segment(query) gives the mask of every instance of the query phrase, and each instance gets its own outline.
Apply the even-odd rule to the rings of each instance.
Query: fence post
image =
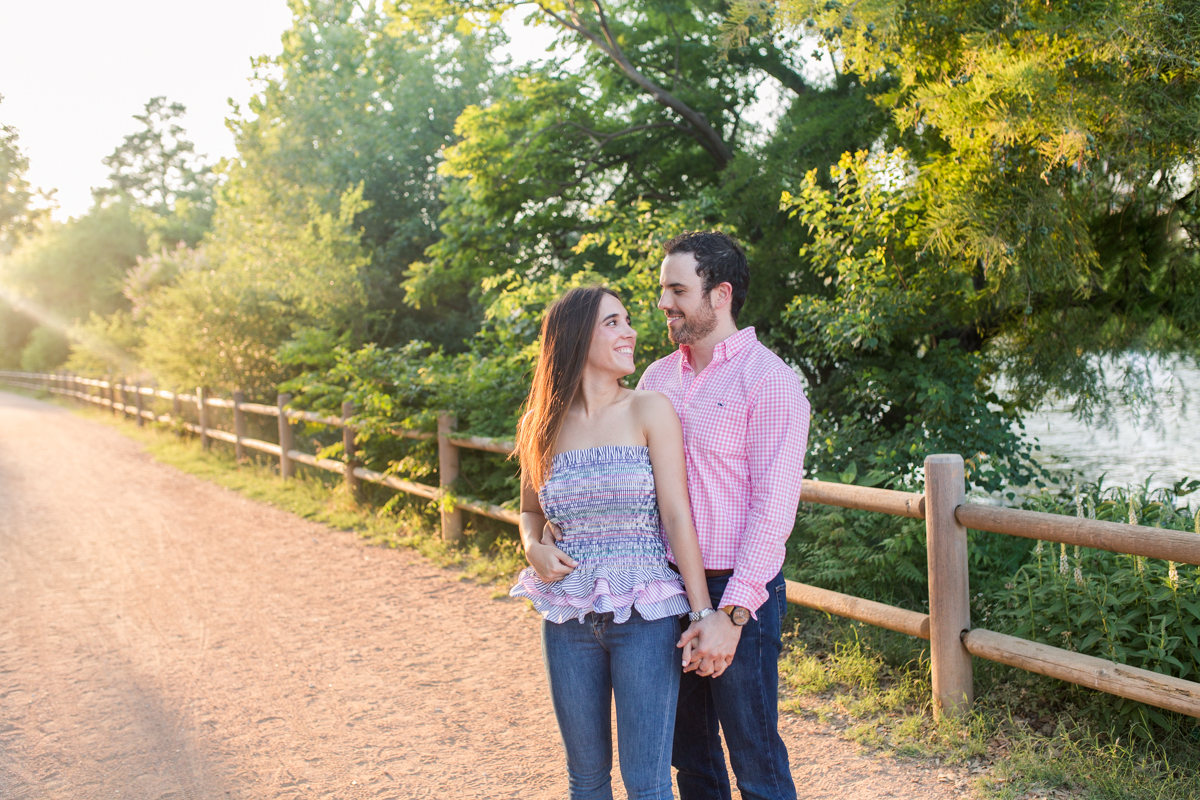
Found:
[[[172,391],[172,416],[176,431],[176,435],[182,438],[184,434],[182,407],[182,402],[177,391]]]
[[[451,486],[459,475],[459,448],[449,443],[448,438],[457,428],[457,416],[450,412],[439,412],[438,417],[439,486],[444,490]],[[442,536],[444,541],[454,544],[463,540],[462,509],[443,505],[441,513]]]
[[[196,391],[200,437],[202,448],[206,450],[210,448],[210,441],[207,432],[206,391],[204,387],[198,387]]]
[[[143,417],[144,406],[143,395],[141,391],[140,383],[134,386],[135,398],[135,404],[137,416],[137,427],[144,427],[144,415]]]
[[[970,629],[967,530],[956,518],[955,509],[965,502],[964,460],[958,455],[929,455],[925,460],[925,494],[930,611],[931,670],[934,711],[937,716],[957,717],[968,711],[974,699],[971,657],[961,640],[963,633]]]
[[[282,393],[277,396],[279,436],[279,441],[281,450],[280,459],[280,474],[282,478],[287,479],[294,477],[294,463],[287,453],[294,448],[292,427],[287,416],[285,407],[292,400],[292,395],[288,393]]]
[[[345,484],[355,502],[362,501],[362,491],[361,480],[353,474],[355,468],[362,466],[356,455],[355,430],[347,423],[348,419],[354,415],[355,411],[353,402],[345,400],[342,404],[343,436],[343,442],[345,461]]]
[[[245,415],[240,405],[245,401],[244,392],[238,390],[233,392],[232,398],[233,404],[234,430],[236,439],[235,446],[235,458],[239,463],[246,460],[245,449],[242,443],[242,439],[246,437],[246,430]]]

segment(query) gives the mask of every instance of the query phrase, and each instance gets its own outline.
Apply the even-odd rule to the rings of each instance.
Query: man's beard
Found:
[[[711,298],[710,293],[705,293],[702,307],[692,314],[685,317],[678,328],[668,327],[668,337],[673,343],[681,345],[690,345],[704,338],[714,331],[718,323],[716,315],[711,305]]]

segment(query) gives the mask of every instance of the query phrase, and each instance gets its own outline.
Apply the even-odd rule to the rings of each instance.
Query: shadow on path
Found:
[[[537,619],[519,603],[490,600],[493,589],[465,583],[408,551],[363,547],[355,535],[307,522],[152,461],[135,442],[114,430],[38,401],[0,392],[0,796],[7,798],[469,798],[543,800],[565,797],[565,767],[540,664]],[[818,798],[952,797],[933,775],[892,761],[856,755],[854,746],[806,721],[785,715],[785,730],[802,796]]]

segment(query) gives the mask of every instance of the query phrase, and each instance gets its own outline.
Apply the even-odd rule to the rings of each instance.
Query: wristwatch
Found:
[[[688,615],[690,622],[696,622],[704,619],[710,615],[717,612],[713,608],[709,607],[698,611],[689,611]]]
[[[731,605],[722,608],[730,617],[735,626],[743,626],[750,620],[750,612],[747,608],[738,606]]]

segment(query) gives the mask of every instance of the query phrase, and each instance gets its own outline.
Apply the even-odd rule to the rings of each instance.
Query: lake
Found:
[[[1200,370],[1192,366],[1156,367],[1154,377],[1156,386],[1171,387],[1170,396],[1160,396],[1161,412],[1154,422],[1143,419],[1139,424],[1127,407],[1117,408],[1111,428],[1088,427],[1073,418],[1067,408],[1052,408],[1030,415],[1026,421],[1027,435],[1035,438],[1042,447],[1043,462],[1049,466],[1068,467],[1081,472],[1085,480],[1094,481],[1104,475],[1105,485],[1141,483],[1150,478],[1152,487],[1168,486],[1183,478],[1200,478]]]

